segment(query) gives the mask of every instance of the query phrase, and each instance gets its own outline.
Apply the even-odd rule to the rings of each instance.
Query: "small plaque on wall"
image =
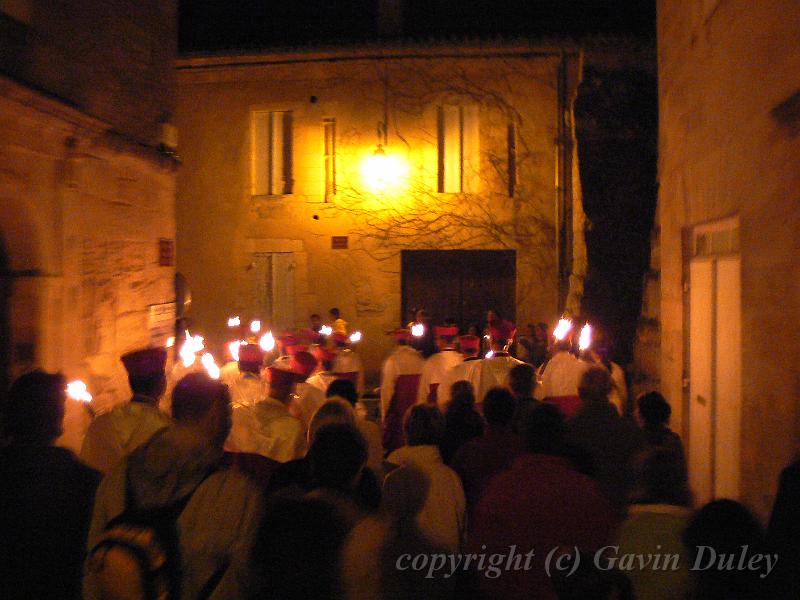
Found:
[[[331,249],[348,249],[348,236],[332,236],[331,241],[332,239]]]
[[[175,253],[174,248],[175,240],[164,238],[160,238],[158,244],[158,262],[159,266],[167,267],[174,266],[174,257]]]

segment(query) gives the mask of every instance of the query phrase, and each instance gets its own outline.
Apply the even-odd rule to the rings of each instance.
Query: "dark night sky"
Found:
[[[655,28],[655,0],[404,0],[404,39],[483,37],[560,36],[580,36],[588,34],[631,34],[641,37],[653,37]],[[180,0],[180,52],[242,48],[294,46],[321,43],[376,40],[376,0]]]

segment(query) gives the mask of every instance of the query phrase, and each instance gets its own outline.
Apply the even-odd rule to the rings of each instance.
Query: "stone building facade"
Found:
[[[119,355],[129,350],[163,341],[160,327],[174,319],[174,204],[176,161],[164,150],[162,133],[171,115],[174,93],[172,63],[175,53],[176,6],[170,1],[58,3],[18,0],[0,2],[0,264],[0,293],[3,390],[12,377],[34,367],[63,372],[71,379],[83,379],[95,397],[94,408],[99,411],[130,396]]]
[[[438,44],[423,46],[337,48],[238,55],[184,57],[178,60],[178,105],[175,119],[181,135],[177,208],[179,268],[193,289],[192,323],[219,344],[227,338],[226,317],[262,318],[274,329],[307,325],[309,315],[337,306],[351,326],[365,333],[360,349],[374,380],[392,341],[385,333],[407,321],[410,301],[404,298],[405,266],[410,250],[442,251],[432,270],[441,269],[441,287],[462,258],[447,253],[458,250],[511,251],[513,280],[510,303],[517,324],[554,320],[566,306],[577,313],[585,255],[571,107],[580,74],[581,54],[574,48],[527,44],[483,46]],[[382,152],[394,171],[378,182],[369,171],[375,155]],[[490,269],[477,287],[506,286]],[[431,312],[442,311],[434,294],[420,301]]]
[[[673,405],[673,420],[688,444],[691,482],[700,503],[712,497],[738,497],[765,517],[771,508],[780,470],[796,455],[800,438],[800,372],[793,344],[800,333],[800,267],[798,239],[800,228],[800,171],[796,166],[800,150],[800,46],[796,43],[800,24],[800,5],[790,0],[774,0],[754,3],[741,0],[663,0],[658,2],[658,43],[660,111],[659,206],[661,274],[662,390]]]

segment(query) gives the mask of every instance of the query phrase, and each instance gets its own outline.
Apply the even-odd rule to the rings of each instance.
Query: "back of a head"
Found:
[[[451,405],[462,407],[467,406],[474,406],[476,400],[472,383],[466,380],[460,380],[453,383],[451,387]]]
[[[184,424],[192,424],[200,422],[207,417],[217,403],[224,400],[228,390],[224,383],[211,379],[206,373],[198,372],[186,375],[178,382],[172,392],[172,416],[176,422]]]
[[[419,404],[411,407],[406,413],[404,419],[404,432],[406,437],[406,441],[409,446],[428,445],[438,445],[441,441],[445,428],[444,417],[436,406]]]
[[[557,455],[562,453],[564,449],[565,423],[563,415],[557,406],[548,403],[544,403],[534,408],[528,415],[525,424],[525,441],[528,451],[537,454]]]
[[[343,424],[328,424],[317,430],[308,453],[314,486],[338,490],[348,490],[355,478],[361,471],[366,463],[367,457],[367,444],[360,432],[353,425]]]
[[[578,390],[581,400],[586,401],[607,401],[612,388],[611,378],[608,370],[601,366],[593,365],[588,368],[583,374],[579,383]]]
[[[667,423],[671,415],[671,408],[669,404],[663,396],[658,392],[654,391],[643,395],[637,401],[639,413],[647,426],[656,427]]]
[[[488,424],[495,427],[506,427],[510,426],[516,409],[516,400],[513,396],[506,388],[496,387],[489,390],[484,398],[483,407],[484,416]]]
[[[683,537],[684,544],[688,547],[690,555],[690,564],[707,565],[711,554],[715,556],[739,556],[742,552],[742,548],[746,548],[748,556],[755,556],[764,551],[764,532],[758,520],[744,505],[729,499],[721,499],[710,502],[697,511],[690,521]],[[744,569],[698,568],[694,573],[697,579],[698,597],[714,600],[728,600],[760,598],[770,597],[764,594],[764,582],[758,570]],[[700,551],[705,555],[700,558]]]
[[[509,386],[514,395],[520,398],[528,398],[532,396],[535,380],[535,373],[533,367],[527,363],[523,363],[515,366],[510,370],[508,376]]]
[[[309,441],[313,441],[317,431],[326,425],[337,424],[355,425],[355,415],[352,405],[346,400],[340,397],[329,397],[317,410],[313,415],[309,423],[308,436]]]
[[[338,308],[334,307],[329,310],[329,314],[333,317],[337,319],[340,317],[340,311]]]
[[[62,374],[51,374],[40,370],[36,370],[19,377],[11,386],[6,404],[3,410],[2,423],[4,436],[12,440],[45,444],[51,443],[61,434],[65,407],[66,381]]]
[[[264,600],[305,600],[311,598],[334,598],[338,584],[338,557],[348,530],[347,524],[341,519],[336,508],[324,499],[306,498],[278,498],[268,508],[258,532],[251,556],[250,566],[255,582],[252,597]]]
[[[351,405],[355,406],[358,399],[358,394],[355,386],[353,382],[347,379],[339,378],[330,383],[326,392],[326,397],[329,398],[336,396],[346,399]]]
[[[639,497],[634,500],[650,503],[670,504],[680,506],[688,506],[691,502],[691,496],[688,486],[686,467],[683,457],[673,450],[664,448],[648,448],[634,460],[634,470],[638,479]]]

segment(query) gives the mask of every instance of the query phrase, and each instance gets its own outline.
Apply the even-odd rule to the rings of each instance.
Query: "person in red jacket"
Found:
[[[555,600],[557,596],[552,577],[565,574],[556,572],[554,556],[560,555],[564,548],[577,549],[586,557],[611,542],[615,521],[611,507],[593,480],[577,471],[562,454],[564,450],[564,424],[562,415],[555,406],[544,404],[531,412],[527,423],[525,440],[527,452],[519,456],[509,469],[499,474],[490,481],[474,512],[474,521],[468,537],[468,552],[505,555],[497,577],[486,576],[488,572],[476,574],[479,585],[486,598]],[[566,570],[572,566],[568,557],[560,563]],[[551,555],[550,573],[545,568]]]

